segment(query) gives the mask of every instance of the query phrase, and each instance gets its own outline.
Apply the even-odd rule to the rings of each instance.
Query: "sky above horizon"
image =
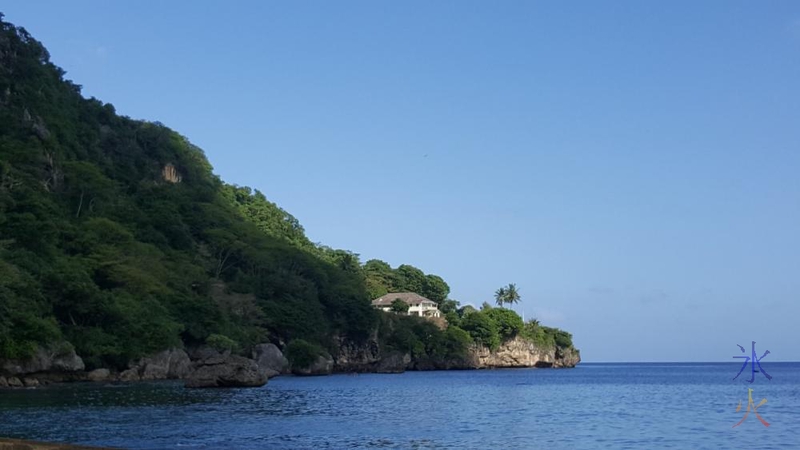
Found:
[[[469,305],[492,301],[496,288],[514,281],[523,295],[517,311],[572,332],[585,361],[729,361],[756,340],[758,353],[771,350],[765,361],[800,360],[800,328],[795,321],[800,315],[800,3],[788,1],[561,2],[256,2],[192,2],[192,9],[179,2],[6,1],[0,9],[8,21],[25,28],[49,49],[52,58],[85,93],[113,104],[119,114],[164,123],[203,148],[216,171],[226,182],[255,187],[300,220],[311,240],[397,265],[407,263],[443,277],[451,287],[451,297]]]

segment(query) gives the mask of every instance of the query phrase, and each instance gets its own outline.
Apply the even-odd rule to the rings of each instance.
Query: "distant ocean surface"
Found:
[[[732,382],[742,363],[580,364],[576,369],[520,369],[465,371],[413,372],[397,375],[362,374],[304,378],[279,376],[260,389],[189,390],[176,382],[105,385],[82,383],[26,390],[0,390],[0,436],[141,449],[608,449],[783,449],[800,448],[800,363],[770,363],[764,360],[761,365],[773,377],[770,382],[759,372],[751,385],[749,369]],[[732,428],[746,413],[748,388],[753,388],[753,402],[769,401],[757,411],[771,426],[764,427],[752,411],[741,426]]]

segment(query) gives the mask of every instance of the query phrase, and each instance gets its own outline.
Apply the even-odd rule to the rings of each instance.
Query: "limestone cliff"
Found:
[[[480,345],[473,346],[462,358],[414,358],[410,355],[395,351],[381,351],[379,344],[374,338],[362,343],[356,343],[342,339],[337,339],[337,346],[333,356],[334,362],[334,372],[363,372],[398,373],[408,370],[436,370],[533,367],[542,368],[574,368],[580,361],[580,354],[578,350],[570,348],[541,348],[518,336],[503,343],[495,351]]]
[[[531,342],[516,337],[504,343],[497,349],[492,351],[482,346],[473,349],[478,360],[478,368],[503,368],[526,367],[553,367],[558,368],[573,367],[581,361],[579,351],[572,349],[551,348],[547,349],[540,348]]]

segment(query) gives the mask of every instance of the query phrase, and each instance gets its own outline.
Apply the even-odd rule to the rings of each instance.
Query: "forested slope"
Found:
[[[214,173],[203,152],[178,133],[157,122],[134,120],[117,114],[113,105],[81,96],[81,87],[64,78],[66,73],[51,62],[47,50],[23,29],[3,21],[0,13],[0,359],[25,359],[41,347],[74,347],[89,369],[100,367],[122,369],[135,359],[170,347],[209,344],[245,353],[255,344],[271,341],[283,348],[293,340],[314,351],[334,350],[338,338],[360,343],[378,337],[383,350],[406,352],[417,358],[445,359],[464,356],[472,344],[495,346],[502,339],[529,335],[547,346],[572,346],[568,339],[557,340],[556,331],[531,322],[526,331],[519,317],[504,326],[508,314],[486,311],[473,317],[448,296],[450,288],[443,279],[406,264],[393,268],[381,260],[371,260],[362,265],[357,254],[310,242],[298,220],[253,189],[223,183]],[[368,300],[390,292],[414,291],[439,303],[451,324],[446,330],[422,319],[382,314],[372,308]]]

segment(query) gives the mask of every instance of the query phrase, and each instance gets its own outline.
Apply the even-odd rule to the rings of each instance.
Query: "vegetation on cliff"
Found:
[[[406,264],[393,268],[383,261],[371,260],[362,265],[357,254],[312,243],[297,219],[267,199],[260,191],[221,182],[201,150],[184,137],[157,122],[138,121],[117,114],[112,104],[81,96],[81,87],[64,78],[65,72],[50,62],[49,52],[23,29],[3,21],[0,13],[0,358],[23,358],[32,355],[38,345],[68,341],[91,369],[97,367],[124,368],[133,359],[181,344],[207,344],[219,349],[245,352],[255,344],[269,340],[288,344],[292,358],[305,362],[314,354],[332,346],[332,336],[339,335],[362,341],[378,329],[384,346],[427,356],[458,355],[473,341],[492,343],[513,333],[525,332],[544,342],[550,334],[542,328],[522,329],[501,313],[479,312],[459,315],[445,280]],[[444,331],[427,321],[378,313],[368,300],[393,291],[414,291],[439,303],[454,325]]]

